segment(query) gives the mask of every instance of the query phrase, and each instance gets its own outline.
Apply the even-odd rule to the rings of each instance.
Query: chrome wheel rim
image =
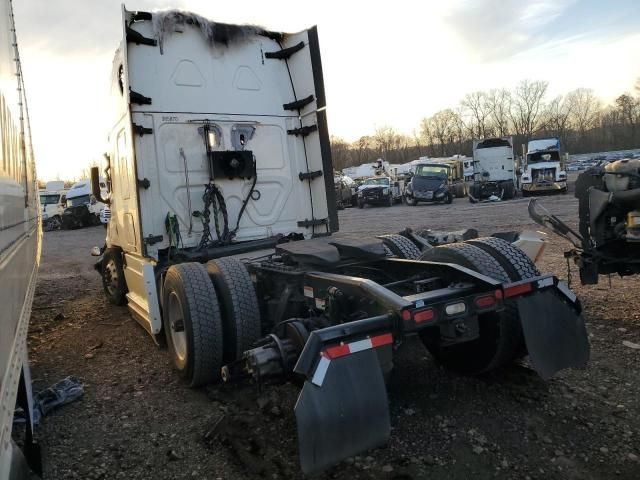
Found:
[[[169,304],[168,308],[169,320],[170,326],[169,324],[170,335],[174,350],[177,357],[182,362],[186,359],[187,353],[187,346],[186,333],[184,327],[184,323],[183,312],[180,300],[175,292],[171,292],[169,296]]]
[[[111,259],[106,264],[104,267],[105,286],[110,295],[115,295],[117,291],[119,279],[115,261]]]

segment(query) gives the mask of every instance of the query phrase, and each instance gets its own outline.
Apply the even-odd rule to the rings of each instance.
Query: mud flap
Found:
[[[528,296],[519,297],[517,301],[523,332],[531,363],[540,376],[546,380],[562,369],[573,367],[583,367],[589,359],[590,349],[587,333],[582,315],[577,312],[575,308],[552,291],[542,291]]]
[[[375,349],[370,349],[332,360],[322,359],[312,379],[305,382],[295,407],[298,435],[301,469],[306,474],[318,473],[344,459],[362,452],[386,444],[390,434],[390,424],[387,395],[383,376]]]

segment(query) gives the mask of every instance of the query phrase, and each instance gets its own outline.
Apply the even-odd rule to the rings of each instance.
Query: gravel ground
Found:
[[[45,233],[43,255],[29,338],[35,390],[72,374],[83,380],[86,392],[80,400],[51,413],[37,431],[43,447],[46,479],[107,479],[116,478],[157,479],[299,478],[293,406],[298,389],[290,383],[266,387],[260,392],[248,384],[214,386],[195,390],[187,389],[173,374],[165,351],[156,347],[150,337],[131,319],[125,307],[113,307],[105,301],[88,249],[103,242],[104,228],[96,227],[83,230]],[[522,364],[478,379],[456,375],[436,365],[420,344],[410,343],[401,348],[388,389],[391,408],[392,435],[388,446],[350,459],[320,477],[347,479],[452,479],[485,478],[516,479],[640,479],[640,381],[638,370],[640,351],[622,343],[640,344],[640,279],[604,279],[599,286],[574,287],[584,304],[592,350],[588,368],[563,372],[547,383]],[[462,198],[449,205],[396,206],[388,208],[348,209],[340,212],[341,234],[365,235],[398,231],[407,226],[440,229],[477,228],[481,234],[535,227],[527,217],[525,198],[499,204],[472,205]],[[567,266],[562,254],[566,246],[562,240],[552,236],[539,270],[567,278]],[[564,219],[576,218],[577,202],[571,195],[542,198],[552,212]]]

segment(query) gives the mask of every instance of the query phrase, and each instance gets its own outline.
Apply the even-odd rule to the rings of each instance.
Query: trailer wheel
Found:
[[[187,381],[192,388],[216,381],[220,378],[220,372],[223,361],[223,335],[222,320],[216,292],[204,265],[197,263],[184,263],[171,266],[165,275],[163,294],[163,322],[168,348],[174,364],[181,377]]]
[[[420,336],[426,347],[438,362],[449,368],[471,374],[481,374],[503,366],[517,358],[521,350],[522,328],[517,313],[517,309],[512,305],[506,304],[504,312],[483,314],[478,316],[480,335],[478,339],[447,347],[441,347],[439,343],[439,331],[424,330]],[[455,243],[429,249],[422,254],[421,260],[434,261],[457,264],[501,281],[510,281],[508,274],[495,258],[479,247],[465,243]]]
[[[126,295],[128,291],[124,274],[122,252],[117,249],[113,249],[109,248],[103,253],[101,271],[102,282],[104,291],[107,298],[112,304],[121,306],[127,303]]]
[[[245,266],[241,261],[233,258],[222,258],[209,261],[207,265],[207,271],[220,300],[223,330],[225,339],[224,348],[224,362],[230,362],[239,358],[244,352],[252,347],[254,342],[261,336],[261,326],[259,306],[253,283]]]
[[[533,262],[521,249],[509,242],[500,238],[492,237],[485,237],[466,241],[465,243],[469,243],[482,249],[495,258],[502,266],[509,276],[510,280],[515,281],[523,280],[541,275]]]
[[[400,258],[405,259],[415,260],[419,258],[422,252],[412,241],[401,235],[396,234],[379,235],[377,238],[381,239],[383,243],[392,253]]]

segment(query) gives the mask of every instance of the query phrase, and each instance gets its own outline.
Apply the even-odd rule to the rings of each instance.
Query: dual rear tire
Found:
[[[237,360],[261,335],[260,317],[256,293],[246,268],[240,261],[230,258],[211,260],[206,266],[198,263],[184,263],[171,266],[165,276],[163,294],[163,324],[169,352],[174,366],[180,375],[192,388],[218,381],[223,364]]]
[[[421,334],[421,338],[426,347],[438,362],[449,368],[468,374],[481,374],[502,367],[527,354],[521,324],[516,304],[511,301],[505,301],[505,309],[501,312],[492,312],[478,315],[479,337],[471,341],[442,348],[439,342],[439,332],[426,330]],[[540,275],[532,261],[517,247],[502,239],[487,237],[460,243],[456,243],[433,248],[426,251],[421,255],[421,260],[454,263],[503,282],[513,282]]]

